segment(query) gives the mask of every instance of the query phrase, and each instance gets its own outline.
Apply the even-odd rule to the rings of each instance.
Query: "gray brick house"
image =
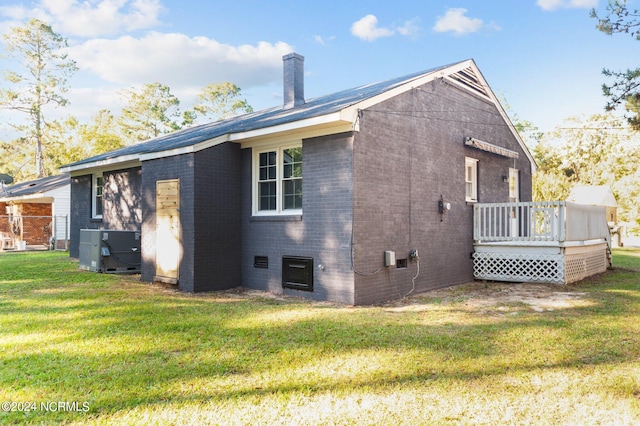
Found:
[[[305,100],[303,82],[303,57],[294,53],[284,56],[284,105],[274,108],[187,129],[64,166],[61,171],[71,174],[71,257],[78,257],[80,229],[140,230],[142,259],[141,280],[173,282],[184,292],[197,292],[242,287],[356,305],[376,303],[413,293],[473,281],[473,205],[478,202],[530,201],[533,159],[472,59],[403,77]]]

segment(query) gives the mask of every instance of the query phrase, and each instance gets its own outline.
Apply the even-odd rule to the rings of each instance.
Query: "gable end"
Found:
[[[469,67],[453,73],[447,76],[448,79],[452,80],[469,89],[475,93],[480,95],[485,98],[492,99],[486,87],[477,76],[472,67]]]

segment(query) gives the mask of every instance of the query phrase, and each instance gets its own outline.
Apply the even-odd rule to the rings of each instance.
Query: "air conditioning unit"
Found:
[[[123,231],[88,229],[81,229],[80,233],[79,256],[79,268],[90,271],[106,273],[139,273],[141,265],[141,243],[139,231]]]

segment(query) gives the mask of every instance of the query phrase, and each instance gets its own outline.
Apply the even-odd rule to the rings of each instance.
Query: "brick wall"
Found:
[[[227,142],[199,152],[195,154],[195,186],[192,194],[195,205],[194,214],[194,260],[193,271],[194,291],[220,290],[240,286],[240,257],[241,221],[240,216],[241,194],[241,150],[238,144]]]
[[[142,280],[154,281],[156,251],[163,249],[156,240],[156,217],[155,193],[157,180],[180,179],[180,224],[182,251],[179,270],[179,289],[188,292],[196,292],[225,289],[240,285],[240,146],[233,143],[225,143],[194,153],[146,161],[143,166],[142,185],[144,219],[142,229]]]
[[[155,212],[156,194],[156,184],[157,180],[180,179],[180,219],[182,254],[179,269],[179,289],[188,292],[198,291],[194,281],[194,193],[196,189],[194,185],[194,154],[184,154],[144,162],[142,168],[142,208],[143,214],[141,247],[142,255],[141,280],[150,282],[154,281],[156,250],[161,249],[156,242],[156,216]]]
[[[80,229],[103,229],[102,224],[102,220],[96,220],[91,218],[92,213],[92,175],[71,177],[70,221],[70,238],[69,253],[71,258],[79,258]]]
[[[9,205],[3,201],[0,205],[0,232],[15,236],[30,245],[43,245],[48,246],[52,231],[53,220],[51,203],[18,203]],[[12,216],[7,215],[7,207],[11,212]]]
[[[354,144],[354,242],[356,278],[355,304],[375,303],[407,294],[472,281],[472,204],[465,202],[464,156],[478,159],[479,202],[508,201],[508,185],[501,180],[514,165],[513,160],[464,146],[464,139],[469,136],[519,152],[520,156],[515,165],[520,171],[522,201],[531,199],[531,173],[529,163],[511,132],[491,103],[446,84],[428,85],[394,98],[364,111],[360,121],[360,132],[356,134]],[[407,259],[412,249],[419,249],[420,264],[408,260],[406,268],[384,267],[384,250],[395,251],[398,259]],[[442,216],[438,211],[438,201],[441,195],[452,205],[451,210]]]
[[[140,167],[129,169],[103,172],[103,223],[104,229],[117,230],[125,230],[140,231],[142,223],[142,191],[141,187],[142,183],[141,175],[142,171]]]
[[[52,206],[48,203],[25,203],[16,205],[22,217],[22,239],[28,245],[43,245],[48,246],[50,238],[52,235]]]
[[[6,211],[7,203],[3,202],[0,202],[0,232],[2,232],[9,233],[10,231],[8,216],[6,215]]]
[[[317,300],[326,300],[353,304],[353,278],[350,261],[350,246],[352,215],[352,134],[342,134],[318,138],[303,140],[303,216],[285,217],[252,217],[252,177],[251,173],[252,149],[243,149],[242,156],[242,283],[245,287],[299,296]],[[309,292],[282,288],[282,256],[295,256],[310,257],[314,259],[314,292]],[[269,269],[254,268],[254,256],[268,256]]]

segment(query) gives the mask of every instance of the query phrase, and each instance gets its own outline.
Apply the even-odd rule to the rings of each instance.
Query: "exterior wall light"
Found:
[[[450,203],[445,201],[442,195],[441,195],[439,200],[438,203],[438,211],[441,215],[441,222],[443,219],[444,213],[450,210],[451,209],[451,205]]]

